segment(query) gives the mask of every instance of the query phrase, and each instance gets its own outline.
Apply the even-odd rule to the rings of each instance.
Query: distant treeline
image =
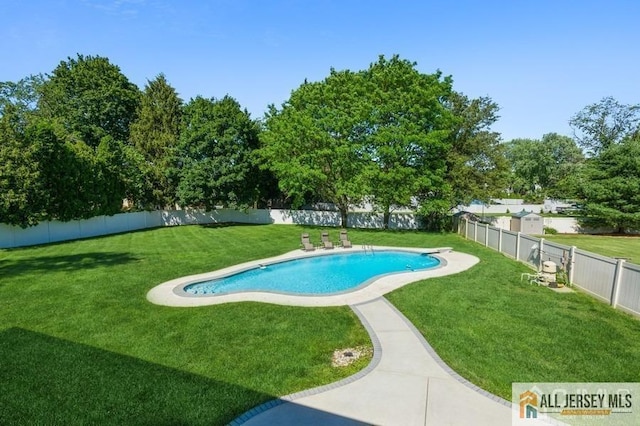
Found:
[[[550,196],[584,200],[586,219],[619,228],[638,227],[640,218],[640,177],[639,106],[621,105],[609,97],[581,111],[569,120],[576,133],[575,138],[549,133],[540,140],[517,139],[506,143],[490,128],[498,119],[498,105],[488,97],[472,99],[454,90],[452,77],[417,72],[416,64],[395,56],[389,59],[381,56],[364,71],[332,70],[322,82],[303,82],[282,106],[270,105],[265,116],[256,121],[231,95],[218,99],[198,96],[185,103],[161,73],[140,89],[105,57],[79,55],[61,62],[49,75],[31,75],[17,82],[0,82],[0,222],[26,227],[44,220],[71,220],[118,213],[124,209],[151,210],[177,205],[213,209],[220,205],[236,208],[269,205],[272,199],[296,207],[319,201],[335,204],[345,222],[349,208],[367,202],[384,214],[386,225],[391,211],[398,206],[413,207],[430,228],[442,228],[452,207],[507,194],[534,200]]]

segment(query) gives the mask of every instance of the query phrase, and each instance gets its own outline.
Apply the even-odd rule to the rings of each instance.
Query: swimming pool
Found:
[[[390,250],[370,252],[354,252],[334,254],[290,260],[271,264],[266,264],[221,278],[186,285],[182,290],[190,295],[211,295],[253,291],[298,294],[309,294],[324,295],[349,291],[365,285],[382,275],[431,269],[440,265],[440,259],[424,253]]]

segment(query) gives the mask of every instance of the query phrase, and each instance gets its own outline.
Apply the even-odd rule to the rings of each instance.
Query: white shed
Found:
[[[543,234],[543,218],[539,215],[532,212],[524,211],[519,212],[512,215],[510,223],[510,231],[521,232],[525,234],[532,234],[539,235]]]

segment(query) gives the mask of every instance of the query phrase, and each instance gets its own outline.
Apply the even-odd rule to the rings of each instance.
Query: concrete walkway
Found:
[[[467,382],[445,365],[412,324],[383,297],[377,299],[351,306],[368,330],[374,345],[374,358],[369,366],[358,374],[333,384],[287,396],[255,408],[234,421],[231,425],[339,425],[362,424],[389,425],[488,425],[511,425],[511,409],[509,403],[478,388]]]
[[[304,257],[330,255],[333,251],[302,252],[297,250],[272,258],[249,262],[209,273],[183,277],[160,284],[149,291],[146,298],[153,303],[169,306],[198,306],[249,301],[301,306],[350,306],[359,317],[369,333],[374,346],[374,358],[368,367],[354,375],[336,383],[286,396],[252,409],[231,423],[237,425],[345,425],[353,424],[408,425],[511,425],[511,409],[509,403],[470,384],[445,365],[413,325],[385,299],[384,295],[411,282],[458,273],[470,268],[479,261],[476,257],[445,248],[439,249],[383,247],[375,246],[374,251],[390,249],[432,253],[441,260],[440,268],[386,275],[352,291],[324,296],[253,292],[246,292],[206,296],[188,295],[183,289],[189,284],[217,278],[263,265]],[[354,247],[351,251],[364,251]]]

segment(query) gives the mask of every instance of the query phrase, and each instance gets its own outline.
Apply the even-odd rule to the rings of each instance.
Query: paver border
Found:
[[[387,299],[383,297],[383,302],[387,304],[407,326],[421,343],[427,352],[436,362],[443,369],[453,378],[460,383],[482,395],[509,408],[512,407],[511,401],[508,401],[481,388],[475,385],[460,375],[447,364],[442,359],[431,345],[410,320]]]

